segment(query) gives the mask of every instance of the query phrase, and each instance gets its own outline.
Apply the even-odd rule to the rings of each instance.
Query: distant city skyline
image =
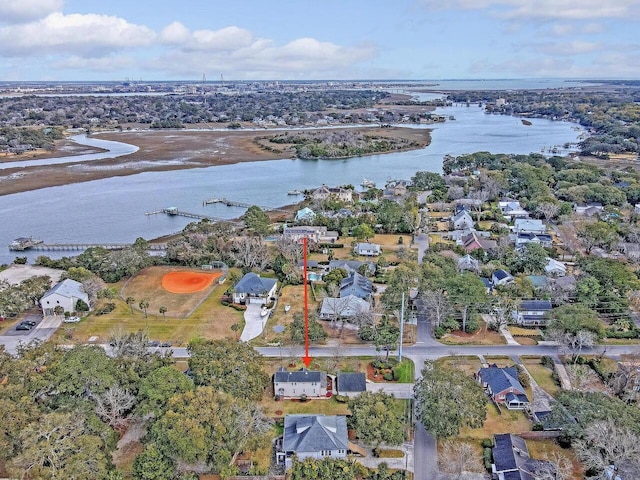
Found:
[[[90,2],[78,0],[0,0],[0,81],[111,80],[200,80],[204,74],[208,80],[262,80],[365,79],[582,78],[640,78],[640,0],[400,0],[393,2],[378,0],[277,0],[241,0],[234,2],[193,0],[180,3],[157,0]]]

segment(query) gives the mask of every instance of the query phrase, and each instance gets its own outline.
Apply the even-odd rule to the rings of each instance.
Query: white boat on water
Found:
[[[304,193],[300,190],[291,190],[286,193],[289,195],[300,195]]]
[[[365,178],[363,178],[363,180],[361,184],[362,187],[369,188],[375,188],[376,185],[375,182],[368,180]]]

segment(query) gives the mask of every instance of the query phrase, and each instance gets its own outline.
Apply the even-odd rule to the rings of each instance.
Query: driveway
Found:
[[[393,394],[396,398],[403,399],[409,399],[413,398],[413,391],[414,383],[383,383],[369,382],[369,380],[366,384],[366,391],[371,392],[378,392],[382,391],[388,394]]]
[[[420,233],[414,237],[414,241],[418,248],[418,262],[420,265],[425,254],[429,248],[429,239],[428,234],[424,233]]]
[[[62,317],[50,316],[43,318],[40,315],[30,314],[24,317],[24,320],[32,320],[38,322],[36,326],[31,331],[16,331],[15,326],[11,327],[9,331],[0,336],[0,344],[5,346],[5,350],[11,354],[16,354],[19,345],[22,343],[26,344],[36,339],[43,341],[49,339],[62,323]]]
[[[245,324],[244,328],[240,337],[240,341],[246,342],[259,336],[263,330],[268,317],[267,316],[263,317],[260,315],[262,307],[260,304],[249,304],[244,314]]]

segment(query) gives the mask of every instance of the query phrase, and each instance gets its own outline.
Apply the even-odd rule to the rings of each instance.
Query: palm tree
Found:
[[[149,302],[146,300],[141,300],[139,303],[139,307],[144,313],[146,318],[148,317],[147,310],[149,306]]]
[[[57,316],[65,314],[64,313],[64,308],[60,305],[56,305],[53,310],[55,315]]]
[[[163,315],[163,319],[165,319],[165,315],[167,311],[167,307],[163,306],[160,306],[159,309],[159,313]]]
[[[127,296],[125,301],[127,305],[129,305],[131,310],[131,314],[133,314],[133,305],[135,301],[135,298],[131,296]]]

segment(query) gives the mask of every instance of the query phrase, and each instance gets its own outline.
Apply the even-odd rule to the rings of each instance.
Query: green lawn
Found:
[[[403,359],[401,364],[396,367],[396,371],[398,375],[397,381],[400,383],[413,383],[415,380],[415,368],[414,364],[411,360],[407,359]]]
[[[521,357],[523,364],[539,386],[548,393],[554,397],[561,389],[552,376],[552,371],[540,363],[540,357]]]

